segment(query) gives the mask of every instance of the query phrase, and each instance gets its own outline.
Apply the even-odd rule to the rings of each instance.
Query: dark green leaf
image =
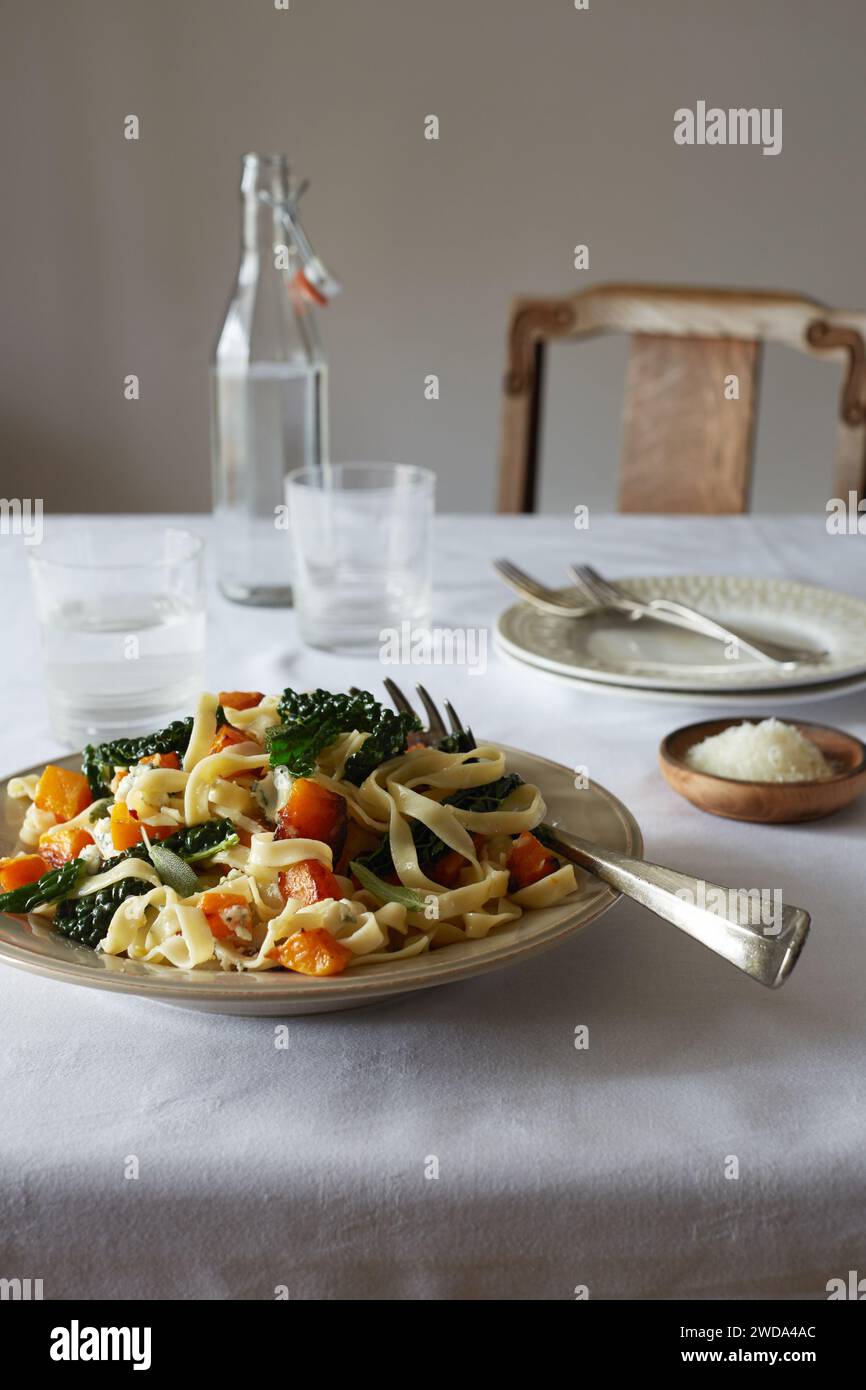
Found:
[[[21,914],[27,913],[44,904],[55,901],[73,891],[86,871],[86,864],[80,857],[67,862],[58,868],[49,871],[33,882],[0,895],[0,911]]]
[[[105,935],[114,913],[122,901],[131,896],[141,895],[151,890],[154,885],[146,880],[129,875],[96,892],[76,898],[68,898],[59,905],[53,921],[54,928],[62,936],[94,949]]]
[[[289,688],[284,691],[278,707],[283,725],[268,732],[267,739],[271,766],[286,766],[294,776],[310,776],[315,770],[317,756],[342,734],[354,731],[370,734],[361,748],[347,760],[344,777],[357,786],[379,765],[405,751],[409,732],[421,728],[416,716],[396,713],[380,705],[369,692],[360,691],[353,694],[335,694],[322,690],[300,694]]]
[[[194,863],[208,858],[225,848],[229,848],[238,843],[238,835],[234,823],[228,818],[220,818],[189,827],[184,827],[159,843],[188,863]],[[111,858],[101,866],[101,873],[127,858],[135,857],[150,862],[150,856],[143,842]]]
[[[181,756],[186,750],[193,727],[193,717],[175,721],[162,730],[136,738],[123,738],[96,745],[87,745],[83,752],[82,771],[86,774],[93,797],[104,797],[110,795],[109,783],[114,766],[130,767],[145,757],[160,753],[174,752]]]
[[[195,873],[184,859],[167,847],[167,842],[152,844],[150,852],[150,859],[162,882],[172,888],[182,897],[189,897],[198,890],[198,880]]]
[[[349,866],[354,873],[362,887],[368,891],[381,903],[395,902],[405,907],[407,911],[424,912],[427,901],[426,896],[419,891],[385,882],[361,862],[353,860]]]

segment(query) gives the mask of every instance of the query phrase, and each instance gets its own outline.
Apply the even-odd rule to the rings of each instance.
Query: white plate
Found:
[[[238,973],[190,971],[105,956],[62,938],[36,917],[27,920],[0,913],[0,962],[67,983],[106,989],[203,1011],[254,1016],[292,1016],[364,1006],[515,963],[559,943],[612,906],[621,895],[588,874],[578,871],[579,892],[566,902],[531,913],[492,932],[486,939],[448,945],[432,953],[398,962],[360,966],[340,976],[318,979],[281,971]],[[505,748],[509,769],[540,786],[548,808],[548,818],[601,845],[639,856],[642,851],[642,835],[632,813],[598,783],[575,791],[573,770],[536,756]],[[0,851],[6,855],[15,848],[24,807],[8,796],[5,782],[0,787]],[[80,759],[69,757],[61,765],[80,767]]]
[[[512,655],[494,634],[494,641],[510,664],[534,675],[580,692],[590,693],[603,698],[615,697],[653,703],[721,709],[760,711],[836,698],[866,689],[866,674],[818,685],[804,686],[774,691],[715,693],[703,691],[657,689],[619,685],[568,676],[549,670]]]
[[[497,620],[496,637],[502,649],[522,661],[562,675],[641,689],[723,693],[773,690],[818,685],[866,674],[866,601],[788,580],[722,576],[631,577],[620,582],[639,598],[666,597],[689,605],[730,627],[739,627],[750,635],[829,652],[827,660],[790,670],[746,658],[726,659],[724,644],[685,630],[646,620],[631,622],[623,615],[607,614],[581,619],[558,618],[521,601],[509,608]],[[574,589],[560,591],[570,598],[577,597]]]

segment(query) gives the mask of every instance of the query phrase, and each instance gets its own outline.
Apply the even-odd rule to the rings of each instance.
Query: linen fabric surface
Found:
[[[674,795],[657,772],[656,747],[669,730],[714,711],[578,692],[505,660],[490,645],[484,674],[450,667],[400,668],[303,649],[290,611],[234,607],[210,588],[209,688],[366,687],[381,695],[383,675],[451,700],[476,733],[587,770],[635,811],[651,859],[736,887],[774,887],[813,913],[813,931],[791,980],[779,992],[766,991],[669,925],[626,901],[557,948],[518,966],[375,1008],[285,1021],[198,1014],[0,969],[2,1021],[1,1277],[43,1278],[45,1298],[539,1299],[604,1298],[825,1298],[827,1281],[865,1267],[866,1062],[863,846],[866,802],[818,824],[758,827],[707,817]],[[488,627],[510,598],[488,565],[500,553],[552,582],[565,582],[565,563],[584,558],[609,575],[694,572],[780,574],[866,597],[862,539],[827,536],[823,517],[679,518],[593,517],[588,531],[576,533],[569,518],[460,517],[437,520],[435,623]],[[0,767],[5,775],[61,753],[47,726],[22,538],[0,537],[6,635]],[[780,711],[866,735],[864,695]],[[178,518],[207,536],[208,518]]]

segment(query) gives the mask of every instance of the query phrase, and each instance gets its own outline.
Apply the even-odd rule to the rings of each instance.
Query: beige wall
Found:
[[[284,14],[270,0],[2,0],[3,245],[2,493],[43,497],[50,509],[205,509],[209,504],[207,359],[236,267],[238,157],[244,149],[282,149],[314,181],[305,206],[309,228],[347,287],[322,324],[332,364],[333,457],[403,459],[437,468],[443,509],[488,509],[493,500],[505,307],[514,291],[554,293],[608,277],[794,288],[834,303],[866,308],[864,137],[866,5],[856,0],[594,0],[583,13],[566,0],[297,0]],[[624,344],[611,340],[554,352],[543,500],[547,507],[613,504]],[[767,355],[755,501],[762,510],[820,507],[828,495],[838,369],[777,348]],[[715,105],[783,107],[783,151],[773,159],[752,148],[679,148],[673,142],[673,112],[702,98]],[[121,124],[129,111],[140,115],[141,140],[125,142]],[[590,272],[573,270],[572,247],[590,244]],[[141,401],[122,398],[127,371],[141,377]],[[424,401],[423,377],[440,374],[441,400]],[[428,112],[442,121],[438,144],[422,138]]]

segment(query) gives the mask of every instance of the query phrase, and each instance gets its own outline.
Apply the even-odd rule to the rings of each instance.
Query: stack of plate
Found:
[[[496,629],[496,644],[509,657],[580,689],[653,700],[755,709],[829,698],[866,688],[866,601],[788,580],[741,577],[683,576],[617,579],[637,599],[668,598],[687,605],[746,635],[827,653],[822,659],[789,669],[742,655],[731,659],[722,643],[686,630],[610,612],[577,619],[550,615],[526,602],[516,603],[499,616]],[[561,594],[577,603],[584,598],[568,588]]]

